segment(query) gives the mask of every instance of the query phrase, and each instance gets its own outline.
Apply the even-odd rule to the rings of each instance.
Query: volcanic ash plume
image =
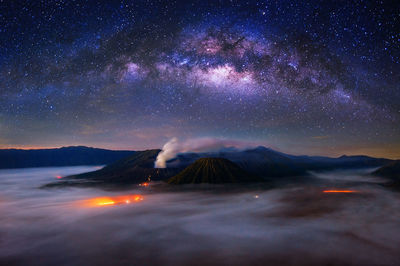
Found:
[[[255,146],[255,143],[248,142],[235,140],[228,140],[212,138],[203,138],[191,139],[184,141],[180,141],[174,137],[163,146],[162,151],[158,155],[155,162],[155,168],[166,168],[166,162],[171,159],[175,158],[179,153],[190,152],[213,152],[229,147],[233,147],[241,149],[250,147]]]
[[[155,168],[166,168],[166,161],[173,158],[182,150],[181,143],[179,143],[177,138],[172,138],[171,140],[166,143],[163,147],[161,152],[158,155],[155,162]]]

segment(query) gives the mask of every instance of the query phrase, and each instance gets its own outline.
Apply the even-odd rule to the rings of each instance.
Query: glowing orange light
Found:
[[[83,205],[83,206],[90,207],[96,207],[114,205],[130,204],[131,202],[135,202],[142,201],[143,199],[144,198],[140,195],[121,195],[121,196],[101,197],[94,198],[82,201]]]
[[[359,191],[353,190],[325,190],[322,192],[327,193],[356,193]]]
[[[144,186],[145,187],[149,186],[149,183],[148,182],[144,182],[144,183],[139,184],[139,186]]]

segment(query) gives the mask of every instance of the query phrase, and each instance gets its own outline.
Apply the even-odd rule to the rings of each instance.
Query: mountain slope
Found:
[[[186,168],[181,172],[168,180],[168,184],[186,184],[209,183],[217,184],[218,183],[234,183],[255,182],[259,182],[263,180],[243,170],[236,164],[226,159],[222,158],[202,158],[197,160]]]
[[[299,164],[298,164],[293,160],[280,153],[270,149],[261,146],[256,148],[247,150],[237,153],[229,153],[222,156],[236,163],[243,169],[251,173],[264,177],[284,177],[306,175],[306,169]]]
[[[162,180],[170,177],[177,173],[180,169],[171,168],[159,169],[154,168],[154,162],[160,150],[156,149],[154,150],[138,151],[133,155],[126,158],[122,159],[99,170],[91,172],[70,176],[63,178],[64,179],[86,179],[108,183],[119,183],[130,184],[143,182],[150,178],[153,180]]]
[[[87,165],[100,165],[109,164],[135,153],[134,151],[117,151],[80,146],[73,146],[69,147],[65,147],[54,149],[34,149],[30,150],[12,149],[6,149],[0,150],[0,169],[11,168],[44,167],[49,166],[64,166]]]
[[[397,160],[382,167],[373,172],[373,175],[389,178],[393,179],[400,182],[400,160]]]

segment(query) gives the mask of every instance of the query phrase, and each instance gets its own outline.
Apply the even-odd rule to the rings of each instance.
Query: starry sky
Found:
[[[158,148],[174,136],[180,139],[212,138],[256,143],[293,154],[325,155],[358,154],[400,158],[400,5],[392,1],[120,1],[36,1],[0,0],[0,148],[29,148],[83,145],[116,149],[135,149]]]

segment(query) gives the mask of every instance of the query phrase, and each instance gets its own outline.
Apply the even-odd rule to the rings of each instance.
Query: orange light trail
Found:
[[[130,204],[131,203],[143,201],[143,197],[140,195],[122,195],[120,196],[102,197],[98,197],[82,201],[81,204],[85,207],[98,207],[114,205]]]
[[[324,190],[323,193],[356,193],[359,191],[353,190]]]

